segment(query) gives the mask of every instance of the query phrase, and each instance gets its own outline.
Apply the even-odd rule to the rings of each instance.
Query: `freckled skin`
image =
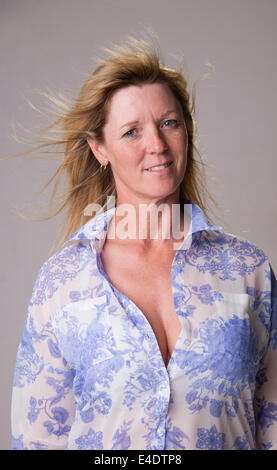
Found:
[[[140,86],[132,85],[119,90],[114,94],[111,100],[107,121],[104,127],[105,144],[100,144],[88,138],[88,142],[94,154],[101,164],[110,164],[114,175],[118,198],[118,204],[127,203],[137,205],[141,203],[159,203],[166,202],[170,204],[179,202],[179,186],[185,173],[187,158],[187,133],[181,106],[169,88],[163,84],[155,83]],[[174,161],[168,172],[160,174],[149,173],[144,169],[169,161]],[[119,129],[123,124],[137,119],[138,123]],[[161,121],[161,117],[167,110],[173,110],[173,112],[166,114]]]

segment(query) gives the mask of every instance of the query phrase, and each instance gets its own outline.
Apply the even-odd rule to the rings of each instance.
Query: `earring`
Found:
[[[100,172],[102,173],[106,170],[107,164],[106,166],[101,164],[100,167]]]

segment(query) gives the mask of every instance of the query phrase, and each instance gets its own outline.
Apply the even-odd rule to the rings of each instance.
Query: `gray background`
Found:
[[[213,177],[210,187],[216,199],[225,210],[225,230],[244,237],[263,249],[271,261],[273,268],[277,272],[276,233],[277,198],[276,185],[277,163],[274,144],[276,101],[276,72],[275,49],[277,41],[276,18],[277,0],[112,0],[0,0],[0,46],[1,62],[0,113],[1,156],[9,155],[26,149],[12,139],[11,121],[17,121],[29,130],[45,122],[27,105],[24,96],[39,106],[40,102],[33,93],[37,89],[56,93],[69,89],[78,90],[90,69],[91,58],[101,54],[100,47],[119,41],[130,34],[140,36],[144,25],[152,26],[159,38],[165,62],[174,68],[183,57],[189,72],[190,84],[209,70],[205,63],[212,62],[216,72],[197,86],[197,108],[199,147],[211,168],[210,172]],[[49,192],[37,200],[37,193],[55,171],[57,161],[19,159],[1,162],[1,304],[2,317],[1,340],[1,411],[0,449],[10,449],[10,400],[15,357],[32,289],[39,269],[48,256],[63,219],[60,215],[55,221],[40,223],[19,218],[14,209],[32,213],[30,203],[47,201]]]

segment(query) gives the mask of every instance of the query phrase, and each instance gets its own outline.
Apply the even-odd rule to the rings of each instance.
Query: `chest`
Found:
[[[174,308],[172,292],[171,267],[173,257],[169,255],[155,259],[147,259],[132,253],[125,252],[120,254],[117,250],[107,249],[101,251],[101,260],[105,272],[113,286],[115,287],[126,296],[137,306],[148,321],[156,337],[165,365],[167,366],[180,333],[182,326]]]

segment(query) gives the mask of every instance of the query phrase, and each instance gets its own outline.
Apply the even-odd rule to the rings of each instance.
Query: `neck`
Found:
[[[162,249],[174,246],[176,249],[176,242],[180,245],[189,231],[190,221],[183,209],[183,205],[179,201],[165,202],[157,201],[149,203],[142,202],[135,204],[117,203],[115,213],[109,227],[107,238],[115,240],[118,243],[122,243],[139,247],[145,250]]]

